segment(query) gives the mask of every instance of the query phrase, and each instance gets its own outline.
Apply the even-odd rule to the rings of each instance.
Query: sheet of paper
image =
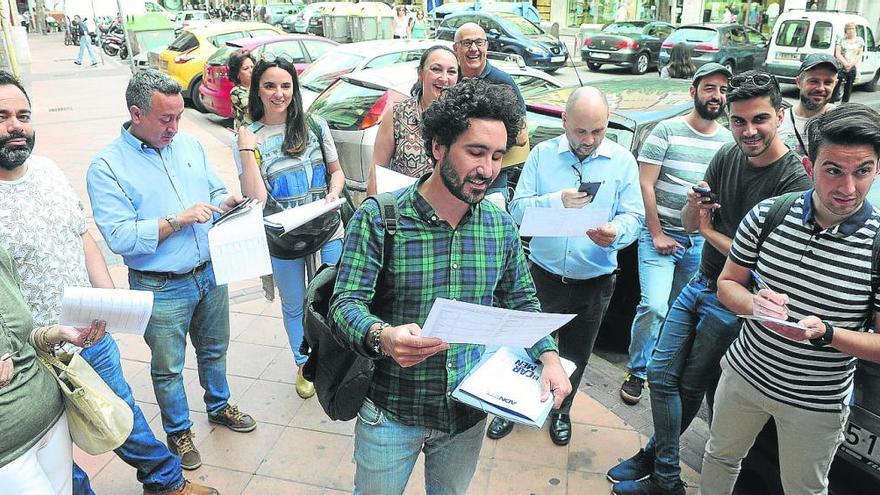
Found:
[[[753,315],[736,315],[740,318],[747,319],[763,323],[766,322],[772,323],[788,328],[804,331],[809,329],[794,322],[768,317],[757,316]]]
[[[518,311],[438,298],[434,302],[421,332],[423,337],[436,337],[447,343],[466,343],[529,348],[539,340],[570,321],[575,315]]]
[[[379,193],[395,191],[396,190],[407,187],[414,183],[418,179],[397,172],[381,166],[376,166],[376,178],[377,192]]]
[[[586,231],[609,223],[610,217],[610,208],[596,208],[588,206],[583,208],[542,208],[534,207],[526,208],[520,228],[520,235],[528,237],[581,237],[586,236]]]
[[[211,255],[212,264],[217,284],[224,284],[271,274],[272,270],[262,213],[262,205],[256,201],[246,212],[212,227],[208,233],[209,250]]]
[[[321,200],[285,210],[262,218],[265,226],[277,230],[287,233],[329,211],[339,208],[346,202],[346,198],[340,198],[329,203]]]
[[[153,293],[148,291],[83,287],[65,287],[62,299],[62,309],[60,319],[60,324],[77,327],[88,327],[94,319],[104,319],[107,323],[107,330],[118,333],[129,333],[143,335],[151,316],[153,303]]]

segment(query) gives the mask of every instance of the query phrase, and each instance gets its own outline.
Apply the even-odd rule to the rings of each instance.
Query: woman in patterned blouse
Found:
[[[252,122],[248,113],[248,97],[250,89],[252,71],[255,63],[249,51],[239,50],[230,54],[227,64],[228,70],[228,78],[236,85],[231,91],[230,96],[234,121],[234,130],[238,131],[243,126],[249,125]]]
[[[427,152],[421,131],[421,114],[441,93],[444,89],[457,83],[459,78],[459,65],[453,50],[440,45],[429,48],[422,56],[418,68],[418,80],[411,93],[412,97],[395,104],[385,110],[376,137],[367,186],[367,195],[377,194],[375,166],[386,167],[396,172],[413,177],[419,177],[433,169],[433,162]]]

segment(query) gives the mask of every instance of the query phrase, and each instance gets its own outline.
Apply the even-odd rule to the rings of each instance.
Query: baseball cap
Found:
[[[824,64],[830,64],[836,72],[841,67],[835,57],[826,53],[814,53],[807,56],[803,61],[799,69],[799,73],[810,70],[819,65]]]
[[[705,64],[698,68],[693,77],[693,84],[696,85],[701,78],[716,73],[722,73],[729,78],[733,75],[729,69],[723,65],[713,62]]]

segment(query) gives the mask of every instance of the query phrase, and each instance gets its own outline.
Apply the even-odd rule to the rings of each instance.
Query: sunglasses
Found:
[[[747,84],[750,83],[757,87],[762,88],[772,84],[777,88],[780,88],[776,78],[769,74],[759,73],[760,74],[746,75],[739,75],[732,77],[729,81],[729,87],[735,89]]]
[[[467,39],[456,42],[463,46],[468,49],[469,49],[473,46],[480,48],[484,47],[487,43],[487,39]]]
[[[282,62],[283,63],[293,64],[294,62],[291,57],[284,53],[266,52],[260,54],[259,61],[270,63]]]

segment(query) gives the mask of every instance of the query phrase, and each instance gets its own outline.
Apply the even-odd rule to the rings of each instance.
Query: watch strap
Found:
[[[823,347],[832,343],[834,330],[832,325],[826,321],[823,320],[823,324],[825,325],[825,330],[824,334],[819,337],[814,338],[810,340],[811,344],[818,347]]]

